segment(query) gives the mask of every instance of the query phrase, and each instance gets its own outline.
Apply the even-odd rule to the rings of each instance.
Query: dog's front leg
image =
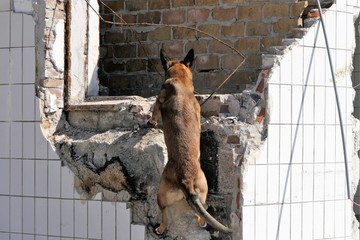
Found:
[[[161,115],[161,110],[160,112],[161,105],[165,100],[166,95],[166,91],[165,89],[161,89],[160,93],[158,97],[155,102],[153,111],[152,116],[149,120],[148,123],[148,125],[156,126],[159,119]]]

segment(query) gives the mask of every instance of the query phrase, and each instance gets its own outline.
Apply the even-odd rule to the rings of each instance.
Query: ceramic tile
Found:
[[[266,239],[277,239],[279,213],[279,206],[277,205],[267,205],[267,232],[268,238]]]
[[[0,48],[7,47],[11,46],[10,45],[10,12],[0,12],[0,21],[2,24],[2,33],[0,36]],[[3,7],[5,7],[4,5]]]
[[[13,232],[21,232],[22,230],[22,221],[19,220],[22,219],[22,197],[10,197],[10,231]]]
[[[267,201],[269,204],[274,203],[279,203],[280,200],[279,199],[280,194],[279,189],[279,166],[277,165],[269,165],[268,168],[268,176],[269,176],[267,185],[268,197]]]
[[[36,161],[35,162],[35,195],[41,197],[47,197],[48,181],[48,165],[46,161],[38,160]]]
[[[255,209],[255,229],[263,229],[266,224],[267,219],[263,216],[266,214],[267,210],[267,206],[265,205],[261,206],[256,206]],[[265,231],[256,231],[255,234],[255,239],[260,240],[266,239],[267,237],[267,232]]]
[[[8,158],[10,155],[10,123],[4,122],[0,122],[0,136],[2,136],[0,139],[0,157],[3,158]]]
[[[335,158],[336,154],[336,150],[335,152],[336,146],[336,126],[331,125],[327,125],[326,127],[325,125],[325,162],[329,163],[333,163],[337,160]]]
[[[34,196],[35,192],[35,161],[33,160],[23,160],[23,171],[22,176],[23,185],[22,183],[23,189],[23,195],[26,196]]]
[[[280,122],[280,85],[270,84],[268,86],[269,95],[270,107],[270,124],[275,124]]]
[[[0,85],[0,102],[5,106],[9,106],[10,102],[10,89],[8,85]],[[9,108],[7,107],[3,108],[2,109],[0,112],[0,121],[9,121],[10,119],[10,115]]]
[[[23,88],[23,95],[22,99],[23,103],[22,102],[23,108],[23,120],[26,121],[35,121],[35,86],[33,85],[24,85]]]
[[[8,196],[0,196],[0,232],[9,232],[10,228],[10,220],[9,222],[10,216],[10,197]]]
[[[324,200],[324,193],[325,179],[324,164],[314,164],[314,200],[316,201],[320,201]]]
[[[290,77],[292,74],[291,69],[292,71],[292,61],[291,54],[286,54],[280,62],[280,82],[283,84],[287,84],[291,83],[291,77]]]
[[[324,170],[325,174],[324,183],[325,181],[324,190],[325,188],[324,196],[325,200],[332,200],[334,199],[335,183],[335,164],[333,163],[327,163],[329,164],[325,164],[325,166]]]
[[[290,208],[290,204],[284,204],[280,206],[279,213],[281,214],[281,218],[280,219],[276,219],[279,223],[279,228],[278,239],[291,239],[290,225],[290,221],[287,219],[290,219],[291,213]]]
[[[35,236],[33,235],[29,235],[23,234],[23,239],[21,240],[35,240]]]
[[[22,165],[22,160],[12,159],[11,158],[10,165],[10,194],[13,195],[21,195],[22,193],[22,172],[23,174]]]
[[[303,115],[303,123],[306,124],[313,124],[314,122],[314,86],[308,86],[304,88],[305,93],[304,96]]]
[[[244,206],[243,209],[243,238],[246,239],[255,239],[255,208],[252,206]]]
[[[315,52],[316,51],[314,59],[315,59],[314,66],[314,84],[318,86],[324,86],[325,82],[326,75],[325,72],[325,68],[324,63],[326,62],[327,58],[327,53],[325,48],[316,48]],[[318,42],[322,40],[320,39],[324,39],[323,36],[322,31],[319,35],[318,40]]]
[[[324,202],[314,202],[314,208],[313,216],[314,220],[313,221],[314,225],[313,230],[314,234],[313,235],[314,239],[323,239],[323,235],[324,219]]]
[[[74,201],[72,200],[61,200],[61,236],[69,237],[73,237],[74,235],[74,227],[73,229],[74,223]]]
[[[115,233],[116,228],[116,224],[115,220],[116,216],[116,210],[115,212],[116,207],[115,204],[114,204],[110,202],[103,202],[102,207],[102,227],[103,237],[102,235],[103,240],[114,240],[116,232]]]
[[[279,163],[280,153],[280,126],[278,125],[268,125],[268,149],[269,147],[268,162],[270,164]]]
[[[248,168],[248,170],[244,177],[244,185],[245,185],[247,190],[243,193],[244,203],[244,205],[253,205],[255,202],[256,189],[255,188],[255,165],[249,165]]]
[[[287,163],[285,164],[291,163],[292,158],[291,160],[292,154],[291,156],[292,144],[291,139],[292,126],[290,125],[281,125],[280,128],[280,160],[279,158],[280,163]]]
[[[304,86],[312,86],[314,85],[315,67],[315,48],[311,47],[304,47],[303,57],[304,59],[304,66],[303,71],[304,80],[303,82]]]
[[[256,183],[255,190],[256,188],[256,204],[266,204],[267,202],[267,181],[268,177],[267,166],[265,165],[257,165],[255,171],[256,171],[256,175],[255,179]]]
[[[28,122],[23,122],[23,157],[25,158],[34,159],[35,155],[35,147],[37,144],[35,145],[35,135],[34,137],[35,131],[35,124],[37,124],[38,123]]]
[[[301,163],[303,162],[303,125],[294,125],[292,126],[291,145],[291,160],[292,164]]]
[[[0,175],[2,180],[0,182],[0,195],[8,195],[10,192],[10,160],[8,159],[1,159],[0,157]]]
[[[35,150],[35,157],[38,159],[47,159],[48,157],[48,143],[43,134],[41,130],[40,125],[39,123],[35,123],[35,143],[36,141]]]
[[[313,200],[314,196],[314,173],[313,165],[311,164],[304,164],[303,167],[303,189],[304,187],[303,194],[303,201],[306,202],[310,202]]]
[[[0,3],[0,11],[9,11],[11,9],[10,6],[10,0],[2,0]]]
[[[23,137],[22,133],[23,131],[23,123],[21,122],[12,122],[11,125],[11,131],[10,129],[11,135],[11,143],[10,141],[11,146],[10,149],[12,158],[22,158],[23,156],[23,151],[22,153],[23,145],[22,141]]]
[[[335,166],[335,189],[334,196],[335,194],[335,199],[346,199],[347,197],[347,187],[346,183],[345,166],[343,162],[341,163],[336,163]],[[350,186],[350,190],[351,192],[351,188]],[[351,181],[350,178],[349,181]]]
[[[10,51],[10,82],[14,84],[15,83],[22,83],[22,71],[18,69],[22,69],[22,65],[23,61],[22,56],[22,48],[11,48]],[[21,93],[20,95],[16,95],[17,97],[21,96]]]
[[[291,215],[289,221],[290,219],[291,235],[291,240],[302,240],[302,228],[299,226],[302,226],[302,204],[300,203],[293,203],[295,204],[291,204]]]
[[[2,77],[0,79],[0,84],[8,84],[8,82],[10,75],[10,49],[8,48],[3,48],[5,49],[0,49],[0,72],[2,73]],[[1,16],[1,12],[0,14]]]
[[[23,226],[23,233],[34,234],[35,226],[35,217],[34,219],[35,213],[35,199],[33,198],[24,197],[23,200],[23,208],[22,206],[23,214],[22,222]]]
[[[335,225],[336,227],[334,228],[335,232],[335,237],[344,237],[345,235],[345,209],[346,211],[345,205],[345,201],[336,201],[334,202],[334,206],[335,212],[334,210],[335,217],[334,215]]]
[[[116,205],[116,230],[117,240],[121,240],[122,238],[126,239],[130,239],[130,219],[131,215],[130,211],[131,210],[126,207],[126,203],[121,203],[117,202]]]
[[[23,234],[11,233],[10,234],[10,240],[23,240],[22,235]]]
[[[300,202],[302,201],[303,189],[303,176],[302,165],[300,164],[293,164],[291,168],[291,202]]]
[[[131,238],[137,240],[141,240],[145,239],[145,226],[141,225],[136,225],[132,224],[131,227]]]
[[[312,202],[307,202],[309,203],[303,203],[302,210],[302,238],[305,239],[313,239],[313,227],[314,223],[313,222],[313,211],[314,211]]]
[[[292,74],[291,78],[292,84],[301,85],[303,84],[303,81],[304,77],[303,75],[304,59],[301,57],[298,56],[303,56],[303,51],[304,51],[303,47],[299,46],[294,46],[292,50]]]
[[[91,238],[101,239],[102,235],[101,222],[101,217],[102,213],[101,208],[101,202],[99,201],[88,201],[88,237]]]
[[[291,115],[292,105],[291,101],[292,97],[292,90],[290,85],[280,85],[280,123],[285,124],[290,124],[291,122]]]
[[[61,167],[61,197],[64,198],[73,198],[74,196],[74,189],[73,187],[74,175],[68,167]]]
[[[280,169],[279,176],[280,174],[279,181],[279,199],[281,203],[289,203],[291,198],[291,194],[290,196],[291,190],[291,174],[290,176],[291,170],[291,165],[280,165],[279,168]]]
[[[61,208],[60,199],[48,199],[48,234],[51,235],[56,236],[60,236],[61,224]]]
[[[292,123],[295,124],[302,124],[303,122],[303,113],[304,109],[303,102],[303,92],[304,87],[299,85],[293,85],[292,88],[292,97],[291,101],[292,107],[291,115],[292,113],[291,119],[292,117]]]
[[[11,16],[11,27],[10,32],[11,30],[10,39],[10,46],[13,47],[22,47],[22,21],[23,23],[22,15],[24,14],[17,13],[13,13],[12,11]]]
[[[87,238],[87,234],[88,230],[87,225],[88,206],[87,202],[80,200],[75,200],[74,203],[74,217],[75,217],[74,221],[75,227],[75,231],[74,233],[75,237],[83,238]],[[130,235],[129,238],[124,238],[126,239],[130,239]]]
[[[20,85],[12,85],[10,88],[11,94],[11,98],[10,114],[11,120],[16,121],[22,121],[22,86]]]
[[[23,33],[23,46],[34,46],[35,44],[35,23],[33,17],[30,15],[23,14],[23,30],[22,28]]]
[[[48,200],[44,198],[35,198],[35,233],[38,234],[47,234],[48,222]]]
[[[314,161],[314,151],[316,147],[315,148],[314,137],[315,139],[314,132],[314,125],[304,125],[303,128],[303,163],[313,163]]]
[[[314,91],[315,92],[314,97],[314,123],[317,124],[324,124],[325,120],[325,107],[326,103],[325,98],[325,87],[321,86],[315,86]]]
[[[322,236],[326,239],[327,238],[331,238],[334,236],[335,216],[334,212],[335,210],[335,205],[333,201],[326,201],[325,203],[325,207],[326,211],[324,213],[324,227],[323,225],[324,231],[324,236]]]
[[[23,62],[27,64],[24,64],[23,67],[23,82],[25,83],[34,84],[35,82],[35,71],[36,67],[35,59],[36,61],[35,52],[35,47],[25,47],[27,48],[23,48]],[[35,88],[33,88],[31,92],[33,96],[34,95],[35,97]]]
[[[48,164],[49,177],[50,176],[48,183],[49,187],[48,195],[49,197],[60,198],[61,174],[61,162],[59,161],[49,161]]]

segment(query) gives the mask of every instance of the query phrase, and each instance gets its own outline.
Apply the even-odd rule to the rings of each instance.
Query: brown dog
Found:
[[[200,118],[200,106],[194,95],[191,67],[194,59],[194,52],[192,48],[183,61],[169,61],[161,49],[161,61],[166,74],[166,79],[161,89],[155,104],[152,116],[148,123],[155,126],[161,114],[163,125],[163,131],[168,154],[168,162],[161,176],[158,197],[158,204],[161,211],[161,225],[155,230],[157,234],[162,234],[166,230],[167,224],[166,207],[185,198],[191,207],[196,213],[196,219],[201,226],[206,226],[206,222],[219,231],[227,233],[232,231],[220,223],[209,214],[202,205],[205,204],[208,190],[207,182],[204,174],[200,166],[200,135],[201,131]]]

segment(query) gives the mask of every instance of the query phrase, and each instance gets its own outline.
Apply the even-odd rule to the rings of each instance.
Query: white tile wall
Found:
[[[243,219],[244,239],[299,239],[303,240],[318,239],[352,239],[351,233],[353,212],[351,203],[347,198],[344,161],[341,136],[336,102],[325,45],[322,28],[315,25],[299,45],[293,46],[291,50],[272,71],[268,87],[270,103],[270,122],[268,127],[267,150],[268,160],[261,159],[261,164],[256,163],[248,167],[244,180],[244,198]],[[335,70],[342,73],[337,78],[339,96],[345,132],[349,168],[351,171],[351,157],[352,135],[351,131],[352,97],[351,74],[344,74],[343,70],[347,69],[352,60],[352,55],[348,52],[352,47],[353,35],[352,28],[345,27],[346,23],[352,24],[352,12],[347,11],[346,5],[342,4],[340,13],[332,9],[326,12],[326,27],[331,46],[331,55],[334,61]],[[360,58],[358,53],[355,58],[355,63],[360,66]],[[355,76],[360,77],[358,69]],[[254,179],[256,184],[251,184]],[[261,185],[266,184],[266,189]]]

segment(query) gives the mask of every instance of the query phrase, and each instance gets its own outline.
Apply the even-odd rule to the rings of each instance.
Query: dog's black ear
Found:
[[[169,67],[168,63],[169,59],[165,54],[163,49],[161,47],[160,53],[160,57],[163,68],[165,71],[165,72],[167,71]]]
[[[192,64],[193,64],[194,56],[194,50],[192,49],[190,49],[188,53],[182,62],[185,65],[190,68],[191,68]]]

